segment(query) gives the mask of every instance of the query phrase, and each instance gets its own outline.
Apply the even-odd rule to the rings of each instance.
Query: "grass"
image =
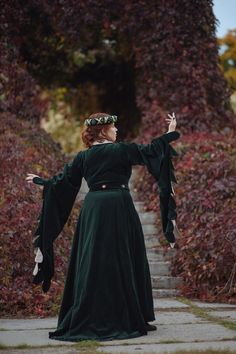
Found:
[[[7,346],[2,343],[0,343],[0,350],[2,350],[8,348]]]
[[[66,349],[71,348],[78,349],[78,353],[89,354],[110,354],[101,350],[97,351],[99,346],[99,342],[91,340],[85,340],[70,346],[66,346]],[[173,354],[236,354],[236,350],[230,350],[226,349],[222,350],[219,349],[215,350],[211,349],[199,350],[179,350],[170,353]],[[17,346],[13,347],[9,347],[0,343],[0,350],[6,349],[9,350],[9,354],[11,353],[11,350],[20,349],[25,349],[24,354],[32,354],[29,352],[33,352],[34,349],[47,348],[54,349],[56,354],[56,348],[61,348],[65,346],[59,345],[55,347],[49,346],[36,346],[38,347],[28,345],[23,343]],[[178,341],[171,340],[167,341],[162,341],[155,343],[156,345],[161,344],[169,344],[182,343]],[[151,352],[139,351],[139,353],[144,354],[148,354]],[[117,352],[117,354],[130,354],[123,352]],[[171,352],[164,352],[161,354],[168,354]],[[142,345],[139,343],[137,343],[137,346]]]
[[[78,349],[78,353],[95,354],[99,353],[100,354],[105,354],[105,352],[101,351],[98,352],[97,350],[100,345],[101,344],[97,341],[93,340],[85,340],[78,342],[70,346],[66,346],[66,348],[71,348]],[[25,349],[32,352],[33,354],[33,350],[37,349],[48,348],[52,349],[52,346],[45,345],[39,346],[33,346],[23,343],[15,346],[11,346],[5,345],[2,343],[0,343],[0,350],[10,350],[8,351],[19,349]],[[64,347],[63,343],[62,345],[58,345],[55,347],[53,347],[55,350],[56,353],[56,348],[60,348]]]
[[[172,352],[163,352],[162,354],[199,354],[236,354],[236,351],[231,351],[227,349],[223,350],[218,349],[216,350],[209,349],[203,350],[181,350],[183,349]],[[150,354],[150,352],[136,351],[139,352],[141,354]],[[116,352],[116,354],[127,354],[129,353],[120,352]],[[110,353],[105,353],[108,354],[112,354]],[[152,353],[154,354],[154,350]],[[99,353],[101,352],[96,352]]]
[[[79,350],[78,353],[91,354],[110,354],[107,352],[105,352],[101,350],[97,351],[98,347],[98,342],[94,341],[82,341],[80,342],[79,342],[74,345],[70,346],[70,348],[74,348]],[[216,350],[209,349],[203,350],[184,350],[180,349],[182,350],[177,350],[173,352],[170,353],[173,354],[236,354],[236,350],[232,351],[227,349],[223,350],[218,349]],[[32,351],[32,354],[34,349],[47,348],[53,349],[52,348],[52,347],[46,346],[40,346],[34,347],[23,343],[20,345],[13,347],[9,347],[0,343],[0,350],[9,350],[9,354],[11,350],[20,349],[25,349],[28,351],[24,353],[26,354]],[[178,341],[173,341],[169,340],[171,341],[161,341],[155,344],[167,344],[182,343]],[[60,348],[65,346],[61,346],[53,347],[55,351],[56,353],[56,348]],[[150,353],[144,352],[140,352],[139,350],[139,353],[144,354],[148,354]],[[117,352],[117,354],[129,354],[124,352],[121,353]],[[169,352],[164,352],[161,354],[169,354]],[[137,346],[141,344],[139,343],[138,342]],[[65,348],[69,348],[68,346]]]
[[[16,346],[8,346],[2,343],[0,343],[0,350],[6,349],[10,350],[11,349],[28,349],[33,348],[25,343],[20,344]]]
[[[24,349],[32,350],[35,349],[48,348],[52,348],[52,346],[47,345],[35,346],[29,345],[25,343],[22,343],[15,346],[11,346],[0,343],[0,350],[7,349],[7,350]],[[63,343],[62,345],[58,345],[54,348],[57,348],[64,347]]]
[[[175,340],[161,340],[157,343],[160,344],[170,344],[183,343],[181,341]]]
[[[228,320],[222,319],[212,315],[205,309],[201,308],[194,304],[189,300],[185,298],[179,297],[181,298],[177,298],[177,300],[183,303],[188,305],[191,313],[208,321],[216,323],[223,326],[228,329],[236,331],[236,323],[233,322]]]
[[[225,349],[227,350],[222,350],[216,349],[218,350],[205,349],[207,350],[178,350],[174,352],[170,353],[173,354],[236,354],[236,351],[232,351]],[[162,353],[165,354],[169,354],[166,352]],[[146,353],[141,353],[144,354]]]
[[[78,342],[71,346],[74,348],[79,349],[80,352],[84,352],[89,353],[89,350],[92,351],[96,350],[100,345],[100,343],[98,341],[94,340],[83,340]]]

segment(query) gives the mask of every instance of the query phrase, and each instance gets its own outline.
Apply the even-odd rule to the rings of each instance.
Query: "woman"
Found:
[[[56,331],[49,333],[49,338],[66,341],[78,341],[86,339],[102,340],[123,339],[146,335],[148,331],[157,329],[154,325],[147,323],[155,320],[150,273],[146,252],[142,227],[128,187],[133,165],[146,165],[158,182],[160,195],[163,229],[170,243],[175,241],[173,233],[175,214],[171,181],[175,181],[170,157],[176,153],[168,143],[179,138],[179,133],[175,132],[176,118],[170,115],[168,132],[153,140],[149,145],[124,142],[116,142],[117,129],[115,125],[118,117],[103,113],[95,113],[85,120],[85,129],[82,134],[82,138],[87,148],[77,154],[72,163],[65,166],[63,172],[48,180],[43,179],[33,174],[28,174],[27,181],[44,186],[43,197],[43,205],[39,225],[35,233],[34,245],[37,251],[34,273],[34,283],[41,283],[45,292],[49,289],[51,279],[54,273],[53,254],[53,241],[59,234],[68,218],[75,199],[81,185],[82,177],[87,181],[89,191],[86,195],[79,215],[72,246],[61,307]],[[172,220],[168,220],[170,213],[172,210]]]

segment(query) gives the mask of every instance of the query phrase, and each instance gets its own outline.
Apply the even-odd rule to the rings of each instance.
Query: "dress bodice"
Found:
[[[94,145],[87,149],[83,151],[83,175],[89,187],[95,184],[100,183],[109,183],[109,182],[121,184],[127,184],[131,175],[132,169],[131,165],[129,161],[128,156],[121,143],[106,143]]]

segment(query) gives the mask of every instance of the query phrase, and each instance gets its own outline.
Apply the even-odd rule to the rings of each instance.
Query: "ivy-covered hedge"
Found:
[[[80,205],[75,205],[68,224],[55,243],[55,274],[50,291],[44,295],[40,285],[36,286],[32,282],[32,273],[34,266],[34,254],[32,244],[32,237],[35,230],[42,203],[42,190],[37,185],[30,185],[25,181],[26,173],[33,173],[38,174],[46,178],[57,174],[67,160],[61,153],[59,146],[53,142],[49,136],[34,123],[17,120],[14,115],[1,114],[0,141],[1,159],[0,230],[0,288],[1,298],[0,302],[1,312],[0,316],[20,316],[24,315],[39,316],[56,314],[62,293],[70,246]]]
[[[236,302],[236,273],[231,285],[222,291],[230,276],[236,261],[236,210],[235,206],[236,194],[236,143],[233,134],[205,133],[197,133],[188,135],[182,135],[180,140],[172,143],[173,147],[178,151],[179,156],[173,160],[177,182],[174,186],[178,215],[177,224],[182,236],[177,242],[176,253],[173,262],[173,274],[183,277],[182,294],[191,297],[196,297],[203,300]],[[145,169],[142,169],[142,174],[136,186],[140,191],[141,198],[146,199],[146,210],[157,210],[158,229],[161,230],[159,215],[159,205],[156,192],[157,187],[153,177],[148,175]]]
[[[235,127],[235,118],[229,105],[229,91],[218,65],[218,55],[215,34],[215,19],[212,9],[212,0],[196,1],[162,1],[150,2],[121,0],[117,1],[87,0],[87,6],[78,1],[72,4],[68,0],[57,2],[28,0],[22,5],[12,0],[3,3],[0,28],[4,33],[0,41],[1,61],[0,85],[2,92],[0,96],[1,113],[0,146],[1,152],[0,239],[1,315],[44,315],[56,313],[63,287],[69,247],[77,213],[76,209],[62,235],[56,242],[56,275],[49,294],[43,294],[40,286],[33,286],[31,280],[34,261],[31,238],[41,204],[41,190],[26,184],[25,179],[27,171],[50,176],[60,170],[65,160],[59,148],[39,127],[39,122],[47,110],[48,105],[42,94],[44,88],[60,86],[60,82],[67,82],[69,90],[76,81],[78,69],[73,59],[83,57],[85,63],[92,53],[96,71],[103,62],[112,62],[114,58],[132,63],[135,75],[136,102],[143,120],[137,141],[146,143],[164,129],[166,113],[175,111],[182,136],[176,144],[181,153],[176,165],[179,184],[176,188],[179,226],[183,236],[178,242],[179,247],[175,260],[173,272],[182,276],[184,280],[183,294],[210,299],[222,299],[229,296],[216,294],[226,283],[235,261],[233,249],[225,237],[236,229],[233,202],[235,190],[235,144],[229,132]],[[150,209],[157,209],[156,186],[151,177],[146,175],[138,186]],[[210,133],[213,129],[218,132],[225,131],[225,135]],[[233,290],[228,299],[233,299]]]
[[[36,97],[42,87],[65,86],[74,89],[82,77],[91,75],[91,80],[96,82],[101,74],[101,67],[107,63],[129,62],[133,67],[135,79],[135,101],[142,117],[145,134],[143,138],[149,138],[163,128],[166,112],[177,111],[182,132],[219,130],[225,127],[235,127],[235,120],[229,102],[230,91],[219,65],[218,46],[215,33],[216,29],[216,20],[213,10],[213,0],[191,1],[187,0],[145,1],[119,0],[114,2],[110,0],[87,0],[86,5],[82,2],[61,1],[27,0],[23,6],[13,0],[4,2],[0,27],[4,34],[0,44],[3,73],[3,84],[5,89],[4,107],[27,119],[31,119],[39,114]],[[25,97],[32,107],[31,115],[24,105]],[[87,67],[86,71],[79,72],[80,65]]]

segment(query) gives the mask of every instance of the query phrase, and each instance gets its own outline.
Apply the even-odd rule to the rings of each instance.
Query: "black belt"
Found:
[[[101,183],[96,185],[90,186],[89,191],[103,190],[110,189],[124,189],[129,190],[129,188],[128,184],[109,183]]]

